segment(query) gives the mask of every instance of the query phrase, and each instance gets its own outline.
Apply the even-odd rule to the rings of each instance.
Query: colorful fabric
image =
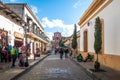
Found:
[[[19,53],[19,49],[17,47],[15,50],[15,55],[18,55]]]
[[[11,51],[12,49],[12,45],[8,45],[8,51]]]
[[[15,55],[15,50],[14,47],[11,51],[11,55]]]

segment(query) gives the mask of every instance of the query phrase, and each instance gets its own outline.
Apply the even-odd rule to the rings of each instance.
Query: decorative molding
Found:
[[[78,24],[80,26],[81,29],[86,23],[88,23],[90,20],[95,17],[99,12],[102,11],[103,9],[108,6],[113,0],[94,0],[93,2],[90,6],[85,12],[78,23]],[[106,3],[105,2],[106,2]],[[105,3],[105,4],[104,3]],[[104,4],[104,5],[103,5]]]

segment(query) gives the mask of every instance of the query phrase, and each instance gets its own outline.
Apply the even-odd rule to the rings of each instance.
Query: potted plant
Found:
[[[94,47],[95,52],[97,55],[97,59],[94,64],[95,71],[99,71],[100,69],[100,64],[98,60],[98,54],[100,53],[102,42],[102,40],[101,33],[102,35],[101,31],[102,27],[101,22],[99,17],[97,17],[95,23],[95,27],[94,38],[95,36]]]

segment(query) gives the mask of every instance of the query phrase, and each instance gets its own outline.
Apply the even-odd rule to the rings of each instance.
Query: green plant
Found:
[[[75,53],[74,54],[74,58],[76,53],[77,55],[77,32],[76,25],[75,23],[74,28],[75,26],[73,34],[72,45],[71,43],[73,50],[74,48]]]
[[[80,61],[78,62],[83,61],[83,58],[81,54],[80,53],[77,57],[77,61]]]
[[[94,65],[95,71],[99,71],[100,69],[100,63],[97,61],[95,61]]]
[[[94,47],[95,52],[97,55],[97,60],[96,60],[94,65],[96,66],[94,66],[95,70],[99,70],[100,68],[100,63],[98,61],[98,54],[100,53],[102,42],[102,40],[101,33],[102,35],[101,31],[102,27],[101,22],[99,17],[97,17],[95,23],[95,27],[94,38],[95,36]]]
[[[72,48],[75,49],[77,48],[77,33],[76,24],[73,26],[75,27],[74,30],[72,42]]]
[[[64,45],[62,38],[61,39],[59,43],[59,46],[61,47],[65,46]]]

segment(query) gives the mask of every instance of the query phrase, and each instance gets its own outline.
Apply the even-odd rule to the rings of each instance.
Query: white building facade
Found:
[[[31,42],[30,46],[30,50],[31,56],[28,58],[34,58],[34,54],[36,54],[36,49],[39,49],[41,53],[44,53],[46,51],[46,47],[49,42],[48,39],[47,35],[45,34],[43,26],[41,25],[37,18],[27,4],[18,4],[20,3],[16,4],[18,3],[14,4],[15,3],[11,4],[7,4],[7,6],[11,7],[9,8],[11,9],[17,13],[21,18],[22,16],[22,19],[28,24],[24,25],[24,27],[26,30],[27,39],[25,40],[24,38],[24,43],[27,44],[25,43],[29,43]],[[28,42],[25,42],[26,41]]]
[[[110,67],[117,70],[120,70],[120,66],[119,62],[120,58],[120,36],[119,38],[120,30],[119,32],[120,28],[120,21],[119,23],[120,19],[120,9],[119,11],[120,5],[120,1],[118,0],[94,0],[92,3],[80,19],[79,23],[78,23],[80,27],[80,52],[84,54],[82,55],[86,56],[86,52],[87,54],[88,52],[95,55],[96,57],[94,49],[94,37],[95,27],[94,29],[95,25],[95,19],[98,17],[100,17],[101,22],[102,26],[102,47],[101,52],[99,56],[99,59],[100,63],[101,63],[106,66]]]
[[[12,11],[6,6],[2,3],[0,3],[0,43],[1,45],[6,44],[6,45],[11,44],[13,46],[17,45],[17,41],[20,41],[22,45],[24,38],[24,34],[23,36],[24,32],[24,29],[22,27],[22,23],[21,25],[22,18],[18,17],[20,16],[18,15],[14,12]]]

